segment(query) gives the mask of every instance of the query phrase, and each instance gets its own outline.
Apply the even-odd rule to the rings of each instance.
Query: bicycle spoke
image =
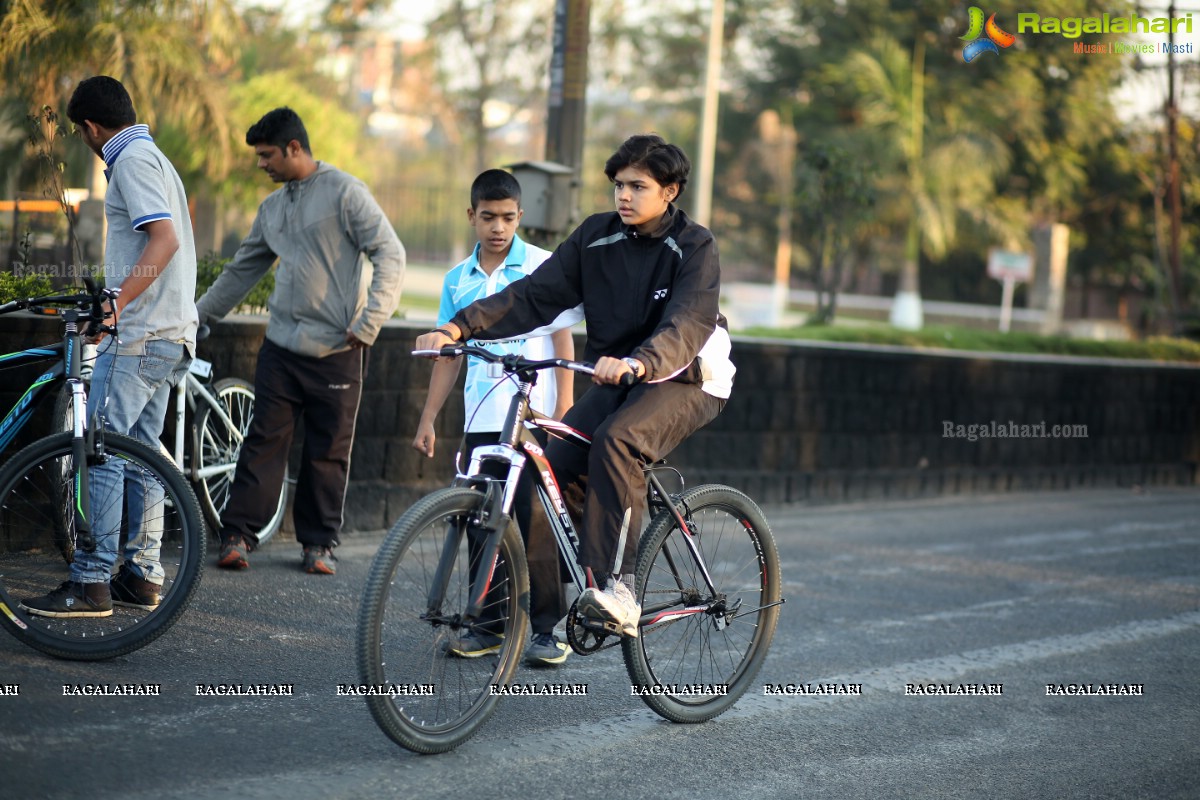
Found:
[[[692,539],[712,580],[716,595],[710,590],[688,542],[671,514],[659,514],[644,534],[638,562],[637,582],[643,606],[658,607],[668,602],[679,610],[703,606],[703,612],[677,615],[641,629],[639,638],[622,642],[627,664],[634,685],[697,688],[701,691],[666,695],[659,693],[642,697],[655,711],[673,721],[696,722],[711,718],[731,706],[746,689],[761,665],[774,630],[778,612],[778,561],[768,526],[755,505],[742,494],[726,487],[708,486],[690,490],[680,503],[690,509]]]
[[[430,496],[398,521],[377,554],[364,592],[359,625],[360,674],[366,684],[434,687],[430,692],[366,698],[373,715],[382,729],[397,742],[419,752],[441,752],[468,738],[490,713],[498,698],[490,693],[490,686],[505,684],[515,669],[525,637],[526,617],[517,600],[529,587],[516,528],[510,528],[501,541],[500,555],[478,620],[465,618],[480,548],[485,536],[471,531],[470,522],[483,495],[468,489],[450,489]],[[454,653],[467,645],[459,640],[470,633],[499,636],[498,651],[478,657],[462,657]],[[445,589],[436,608],[429,608],[431,588],[438,582],[446,542],[456,543],[455,555],[441,579]]]
[[[120,521],[115,547],[116,569],[129,558],[136,558],[139,569],[152,569],[149,580],[162,585],[157,606],[151,610],[114,604],[110,617],[46,617],[22,611],[20,602],[45,595],[68,579],[77,541],[70,434],[64,433],[39,441],[12,459],[0,475],[0,600],[18,617],[6,619],[14,633],[39,649],[68,658],[106,658],[128,652],[151,641],[172,624],[189,599],[200,576],[204,545],[199,509],[182,476],[153,449],[137,441],[106,433],[105,450],[118,482],[124,481],[124,489],[91,492],[93,522],[106,517]],[[144,539],[130,542],[130,536],[140,531]],[[88,470],[93,480],[99,480],[99,469]],[[130,526],[131,512],[138,523]]]

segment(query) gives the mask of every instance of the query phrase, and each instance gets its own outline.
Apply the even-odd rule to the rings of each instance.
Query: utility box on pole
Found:
[[[575,182],[575,170],[569,166],[549,161],[527,161],[507,165],[521,186],[524,215],[521,221],[522,228],[530,229],[556,236],[565,235],[571,222]]]

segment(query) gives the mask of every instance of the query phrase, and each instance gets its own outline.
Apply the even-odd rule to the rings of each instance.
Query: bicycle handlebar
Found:
[[[22,298],[0,305],[0,315],[28,309],[37,309],[50,314],[61,314],[60,309],[48,308],[52,306],[71,306],[85,313],[80,321],[101,322],[112,315],[112,311],[104,311],[104,303],[108,302],[111,308],[112,302],[119,295],[120,289],[98,288],[93,278],[84,277],[85,291],[72,294],[48,295],[38,297]]]
[[[465,344],[444,346],[438,350],[412,350],[413,356],[454,358],[464,355],[473,356],[489,363],[500,363],[506,372],[517,372],[557,367],[591,375],[595,375],[595,365],[564,359],[553,359],[533,361],[516,354],[498,354],[481,347]],[[619,382],[622,387],[631,386],[639,381],[631,372],[623,374]]]

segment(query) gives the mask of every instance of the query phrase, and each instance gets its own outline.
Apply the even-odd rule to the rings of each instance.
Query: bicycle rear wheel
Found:
[[[634,688],[655,712],[674,722],[697,723],[711,719],[731,707],[750,686],[766,657],[778,620],[780,592],[780,571],[775,541],[763,513],[748,496],[727,486],[705,485],[686,491],[679,501],[694,532],[694,539],[718,593],[711,593],[672,513],[658,513],[642,537],[636,569],[636,594],[643,610],[638,637],[621,640],[625,661]]]
[[[41,651],[64,659],[99,660],[126,654],[148,644],[166,631],[186,608],[199,583],[206,544],[202,520],[196,499],[183,475],[155,450],[138,440],[110,432],[103,433],[103,456],[123,465],[127,482],[140,479],[157,488],[162,498],[148,508],[147,519],[162,523],[160,564],[166,575],[158,605],[152,610],[115,606],[112,616],[99,618],[55,618],[32,615],[21,607],[21,601],[46,594],[68,578],[68,565],[74,556],[76,544],[75,517],[69,510],[75,499],[71,433],[59,433],[40,440],[23,449],[0,469],[0,624],[20,640]],[[127,532],[123,523],[118,551],[118,565],[126,544]]]
[[[195,483],[198,497],[206,517],[215,533],[220,531],[222,513],[228,502],[243,437],[249,429],[254,410],[255,396],[252,383],[236,378],[226,378],[214,382],[212,390],[237,431],[236,436],[207,403],[198,402],[193,431],[194,439],[193,454],[195,474],[200,476]],[[260,546],[271,538],[280,528],[286,511],[288,486],[287,470],[272,516],[267,523],[257,534],[257,541]]]
[[[462,487],[439,490],[419,501],[395,523],[373,560],[360,607],[357,644],[360,680],[367,693],[367,704],[378,726],[395,742],[418,753],[447,752],[469,738],[490,715],[500,697],[490,689],[509,684],[524,648],[528,622],[529,580],[521,537],[514,523],[504,532],[482,620],[466,619],[472,569],[470,539],[481,534],[475,527],[484,499],[483,493]],[[470,631],[482,632],[491,630],[504,637],[498,652],[475,658],[456,657],[448,652],[450,643]],[[439,562],[446,566],[444,599],[438,608],[429,609],[430,590],[439,572]]]

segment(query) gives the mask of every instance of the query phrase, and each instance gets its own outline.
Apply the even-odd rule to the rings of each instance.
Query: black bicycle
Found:
[[[528,625],[529,581],[522,538],[510,513],[521,469],[533,469],[537,494],[549,519],[561,557],[578,592],[586,588],[586,576],[577,559],[579,539],[550,464],[529,428],[537,428],[585,449],[591,445],[588,437],[529,408],[529,394],[540,370],[556,366],[591,375],[592,365],[564,360],[532,361],[460,344],[413,355],[472,356],[500,365],[520,386],[511,403],[500,444],[476,448],[451,487],[434,492],[414,504],[392,527],[372,562],[360,609],[357,646],[361,688],[376,723],[395,742],[418,753],[445,752],[464,742],[489,717],[514,675],[524,648]],[[580,616],[573,604],[567,618],[568,642],[582,656],[621,644],[632,689],[658,714],[676,723],[701,723],[729,709],[753,683],[772,641],[781,605],[779,561],[773,535],[761,509],[745,494],[727,486],[709,485],[668,493],[658,475],[677,471],[660,462],[645,466],[650,524],[642,535],[636,564],[635,594],[642,607],[638,637],[622,637],[612,625]],[[469,632],[504,637],[498,652],[481,658],[455,657],[454,643]],[[506,478],[489,477],[497,465]]]
[[[18,300],[0,306],[0,315],[26,309],[61,317],[65,327],[61,343],[0,355],[0,368],[43,362],[54,362],[27,390],[0,423],[0,450],[6,449],[45,396],[55,397],[64,383],[71,391],[72,431],[49,434],[22,449],[0,468],[0,624],[18,639],[43,652],[67,659],[98,660],[129,653],[153,641],[173,624],[188,605],[200,581],[206,547],[203,519],[195,496],[183,474],[155,448],[127,436],[105,431],[94,421],[86,421],[86,391],[81,375],[81,329],[88,326],[117,336],[116,329],[103,323],[110,314],[115,291],[98,289],[88,280],[86,291]],[[96,544],[91,527],[97,509],[92,508],[91,469],[108,462],[122,466],[126,486],[137,481],[147,500],[143,523],[161,529],[160,564],[165,574],[159,603],[151,608],[115,606],[111,616],[58,618],[30,614],[21,601],[46,594],[65,581],[77,550],[94,551]],[[124,554],[127,544],[127,524],[123,520],[118,555]],[[105,494],[118,503],[123,492]]]

